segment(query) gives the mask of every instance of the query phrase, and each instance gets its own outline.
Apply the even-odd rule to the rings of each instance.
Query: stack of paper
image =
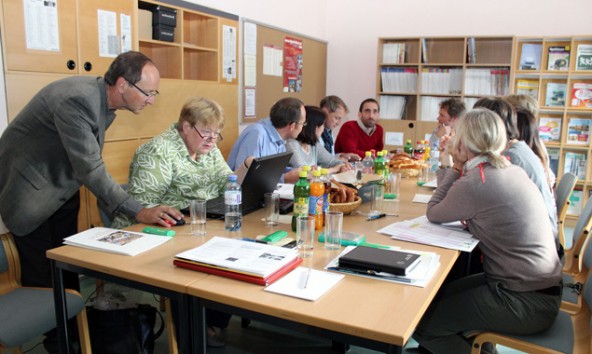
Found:
[[[207,273],[245,281],[261,285],[269,285],[298,266],[302,262],[298,250],[242,240],[219,237],[214,237],[202,245],[176,255],[173,262],[175,265]]]
[[[290,296],[300,298],[311,301],[315,301],[337,284],[344,276],[342,275],[303,267],[299,267],[265,289],[267,291]]]
[[[154,235],[143,233],[118,230],[109,228],[95,227],[64,239],[64,244],[87,248],[104,251],[120,254],[133,256],[149,250],[170,240],[172,237]]]
[[[438,254],[430,252],[423,252],[411,250],[398,250],[398,252],[404,252],[420,254],[420,261],[407,275],[403,276],[383,272],[370,274],[352,271],[348,269],[339,268],[339,258],[346,254],[355,248],[355,246],[348,246],[334,259],[325,267],[325,269],[337,271],[344,273],[376,279],[406,284],[419,287],[424,287],[426,286],[440,264],[440,258]]]
[[[389,235],[395,239],[436,246],[444,248],[453,249],[461,251],[470,252],[475,248],[479,241],[463,228],[460,222],[452,224],[444,225],[432,223],[427,220],[426,216],[422,216],[417,218],[391,224],[377,231]]]

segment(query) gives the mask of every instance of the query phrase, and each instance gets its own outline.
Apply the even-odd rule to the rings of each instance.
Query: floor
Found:
[[[259,322],[253,322],[246,328],[241,328],[241,322],[239,317],[233,315],[229,327],[221,332],[221,336],[227,344],[222,348],[209,348],[209,354],[247,354],[270,353],[296,354],[305,353],[309,354],[332,353],[330,340],[272,326]],[[133,290],[126,294],[132,301],[151,304],[158,307],[158,301],[153,295]],[[41,344],[42,338],[38,338],[23,347],[24,353],[33,354],[43,354],[47,353]],[[156,340],[154,354],[169,353],[166,331]],[[95,279],[82,279],[82,293],[87,299],[95,289]],[[359,347],[352,346],[348,354],[373,354],[379,352]],[[521,352],[502,347],[498,347],[499,354],[517,354]],[[407,346],[412,348],[418,345],[411,339]]]

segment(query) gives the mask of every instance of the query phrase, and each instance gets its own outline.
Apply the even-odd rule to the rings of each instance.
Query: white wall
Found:
[[[358,105],[363,99],[376,96],[377,37],[457,36],[480,35],[555,36],[592,35],[592,0],[569,0],[565,1],[551,0],[455,0],[451,1],[435,0],[303,0],[296,2],[269,0],[192,0],[192,2],[218,9],[260,22],[328,41],[327,93],[341,96],[350,108],[350,119],[356,118]],[[313,105],[317,102],[306,102]]]

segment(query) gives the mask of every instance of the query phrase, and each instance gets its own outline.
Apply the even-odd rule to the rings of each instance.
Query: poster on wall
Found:
[[[235,27],[223,25],[223,71],[222,76],[229,82],[231,82],[237,77],[236,72],[236,63],[237,59],[236,48],[237,36]]]
[[[303,43],[301,39],[298,39],[289,37],[285,37],[284,42],[284,92],[302,92],[302,77],[303,55]]]
[[[56,52],[60,51],[59,32],[59,27],[57,11],[57,0],[50,1],[44,0],[23,0],[26,38],[26,49],[51,51]]]

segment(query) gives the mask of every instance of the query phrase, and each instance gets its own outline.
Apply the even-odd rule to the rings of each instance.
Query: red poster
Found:
[[[284,44],[284,92],[302,92],[302,81],[303,47],[302,40],[288,37],[285,37]]]

